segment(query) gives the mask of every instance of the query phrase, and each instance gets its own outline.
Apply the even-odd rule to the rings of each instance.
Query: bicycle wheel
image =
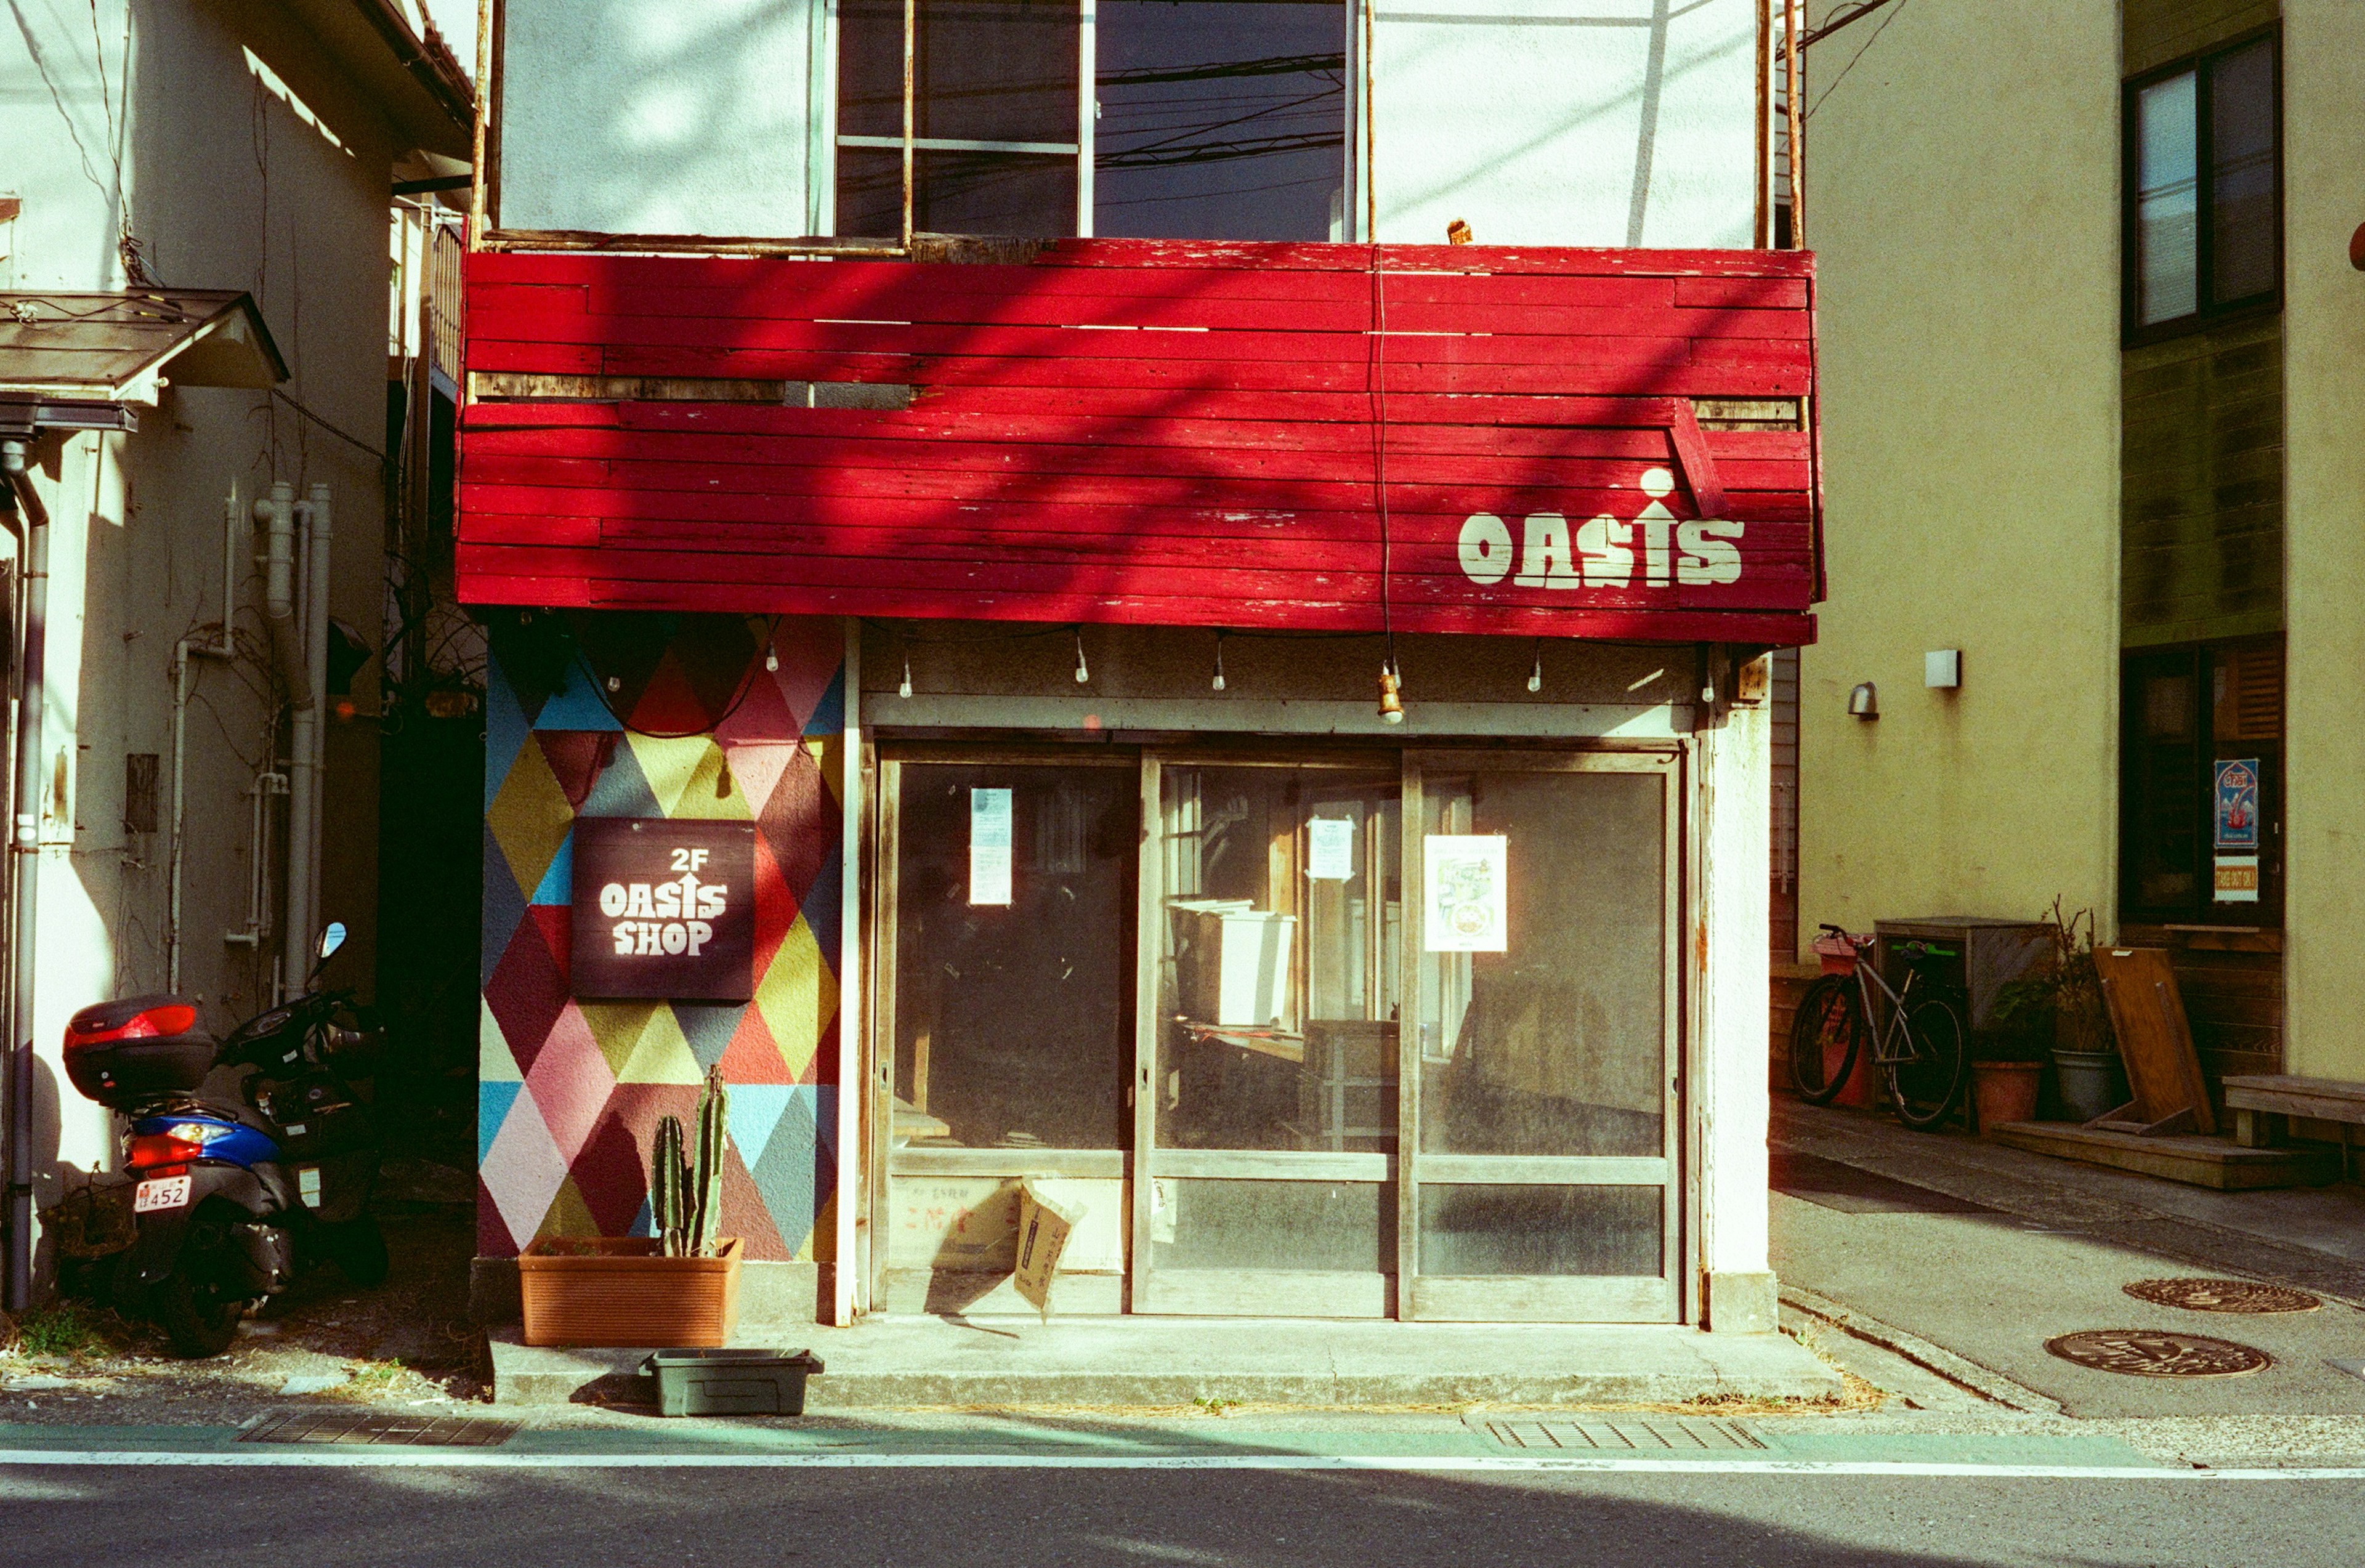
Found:
[[[1901,1121],[1912,1128],[1927,1130],[1942,1122],[1960,1098],[1968,1076],[1964,1028],[1955,1010],[1944,1001],[1926,999],[1913,1005],[1904,1017],[1904,1054],[1888,1067],[1889,1088]]]
[[[1865,1030],[1853,982],[1844,976],[1822,976],[1813,981],[1799,1001],[1791,1027],[1789,1058],[1791,1082],[1799,1098],[1812,1104],[1828,1104],[1846,1083],[1862,1045]]]

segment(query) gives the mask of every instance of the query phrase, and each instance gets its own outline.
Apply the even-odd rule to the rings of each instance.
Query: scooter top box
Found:
[[[83,1096],[116,1109],[134,1108],[165,1094],[194,1092],[202,1084],[218,1054],[218,1041],[199,1025],[196,1008],[183,997],[151,994],[91,1006],[73,1014],[65,1032],[63,1056],[69,1079]]]

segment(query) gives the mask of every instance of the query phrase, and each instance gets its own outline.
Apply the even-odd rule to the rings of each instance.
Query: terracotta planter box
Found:
[[[526,1345],[618,1348],[721,1348],[728,1342],[737,1318],[741,1241],[729,1238],[713,1257],[675,1258],[660,1256],[656,1238],[546,1239],[533,1243],[519,1259],[523,1313],[522,1340]]]
[[[1974,1062],[1970,1068],[1978,1129],[1982,1136],[2005,1123],[2033,1121],[2037,1109],[2043,1062]]]

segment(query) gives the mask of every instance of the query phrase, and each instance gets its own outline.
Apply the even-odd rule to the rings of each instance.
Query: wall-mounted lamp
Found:
[[[1851,691],[1848,701],[1848,713],[1861,720],[1873,721],[1879,717],[1876,686],[1871,681],[1856,685]]]
[[[1934,689],[1957,689],[1962,684],[1960,650],[1948,649],[1925,652],[1925,688]]]

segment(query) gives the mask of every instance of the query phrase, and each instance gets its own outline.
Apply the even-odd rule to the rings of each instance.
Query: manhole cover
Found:
[[[1485,1428],[1498,1443],[1525,1450],[1643,1452],[1761,1450],[1765,1446],[1738,1423],[1703,1418],[1660,1417],[1648,1419],[1541,1420],[1488,1419]]]
[[[2186,1278],[2138,1281],[2122,1287],[2129,1295],[2156,1304],[2200,1311],[2241,1314],[2266,1314],[2315,1311],[2322,1305],[2317,1297],[2298,1290],[2250,1281]]]
[[[388,1416],[355,1411],[303,1411],[270,1416],[241,1435],[241,1441],[295,1444],[333,1444],[484,1447],[500,1444],[521,1429],[520,1422],[477,1418]]]
[[[2048,1352],[2080,1365],[2132,1375],[2193,1378],[2234,1376],[2258,1372],[2274,1363],[2265,1351],[2225,1340],[2180,1332],[2128,1329],[2088,1331],[2057,1337],[2046,1342]]]

